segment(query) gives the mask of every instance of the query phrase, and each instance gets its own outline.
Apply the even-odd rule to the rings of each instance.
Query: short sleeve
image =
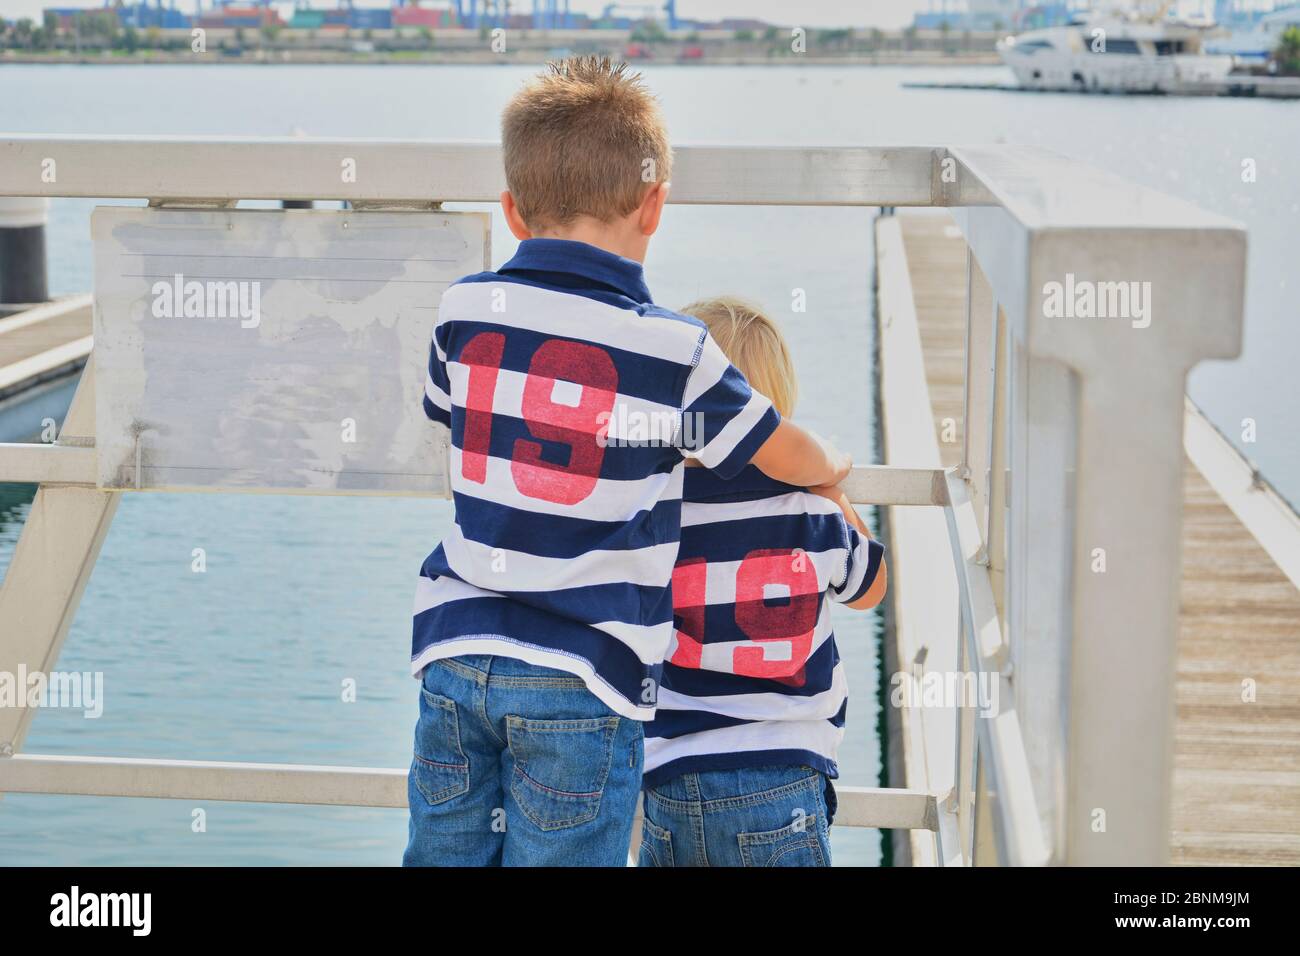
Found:
[[[450,389],[446,366],[446,356],[438,342],[438,333],[442,327],[438,326],[432,339],[430,349],[422,404],[425,415],[430,419],[450,427],[451,417]]]
[[[846,545],[847,551],[846,568],[843,580],[829,589],[829,595],[834,602],[849,604],[861,598],[870,588],[876,579],[884,553],[884,547],[879,541],[862,534],[840,516],[846,531]]]
[[[723,478],[735,477],[749,462],[781,422],[779,414],[766,397],[752,390],[743,374],[730,363],[712,338],[705,333],[702,340],[700,358],[687,380],[682,409],[682,450],[685,457],[693,458]]]

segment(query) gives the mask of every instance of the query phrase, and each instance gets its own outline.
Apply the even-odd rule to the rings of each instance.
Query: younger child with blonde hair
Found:
[[[681,539],[673,577],[674,637],[664,669],[656,718],[645,727],[644,825],[639,859],[642,866],[829,866],[828,830],[835,807],[836,750],[843,735],[847,698],[846,681],[831,629],[830,602],[867,609],[881,602],[887,584],[882,550],[837,486],[808,490],[770,478],[751,465],[729,479],[697,466],[685,469]],[[777,325],[759,309],[733,297],[696,302],[681,311],[702,320],[724,354],[784,418],[792,413],[798,388],[789,349]]]

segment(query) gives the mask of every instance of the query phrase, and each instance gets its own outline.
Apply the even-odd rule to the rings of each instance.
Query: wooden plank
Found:
[[[71,342],[83,339],[91,334],[92,320],[92,295],[86,294],[58,300],[0,319],[0,373],[9,367]]]
[[[76,374],[84,365],[91,348],[92,298],[89,294],[64,298],[0,319],[0,402],[13,401],[22,404],[33,397],[43,385]],[[6,429],[9,438],[28,436],[12,428]]]
[[[1300,592],[1189,459],[1185,464],[1183,489],[1182,588],[1177,655],[1175,758],[1171,860],[1180,864],[1300,864]],[[961,416],[964,324],[965,257],[963,240],[944,215],[910,214],[899,217],[916,307],[936,440],[945,467],[959,463],[961,445],[942,441],[943,418]],[[1242,701],[1244,681],[1253,681],[1255,701]],[[909,541],[894,544],[895,561]],[[904,620],[912,609],[902,605],[896,612]]]
[[[207,211],[107,207],[92,214],[95,257],[96,434],[101,487],[114,489],[263,491],[386,494],[446,494],[444,458],[438,445],[446,430],[432,428],[422,411],[428,349],[441,293],[458,277],[485,269],[489,258],[488,217],[484,213],[231,210]]]

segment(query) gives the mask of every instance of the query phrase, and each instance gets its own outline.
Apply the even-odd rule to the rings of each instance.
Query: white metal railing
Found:
[[[960,468],[860,467],[845,484],[852,500],[871,504],[940,506],[946,516],[960,599],[960,620],[947,639],[968,671],[998,682],[1001,708],[992,718],[959,709],[952,792],[843,788],[841,823],[934,830],[946,863],[1164,863],[1168,852],[1184,379],[1196,361],[1236,356],[1241,340],[1245,235],[1236,225],[1085,166],[1029,148],[829,148],[693,147],[678,150],[673,203],[951,207],[970,250],[964,456]],[[0,136],[0,196],[133,198],[172,208],[228,207],[244,198],[347,200],[356,208],[430,209],[445,201],[493,201],[504,186],[498,148],[491,144]],[[0,670],[48,670],[54,664],[120,495],[135,488],[104,484],[97,465],[93,357],[56,444],[0,446],[0,480],[41,483],[0,595]],[[94,794],[402,806],[401,770],[27,755],[20,753],[32,711],[0,709],[0,791]],[[1155,319],[1140,329],[1124,321],[1054,318],[1042,309],[1042,290],[1067,275],[1088,282],[1148,281]],[[1093,574],[1084,558],[1098,547],[1108,553],[1108,574]],[[328,485],[295,490],[312,494],[377,493]],[[435,477],[446,465],[431,453],[426,466]]]

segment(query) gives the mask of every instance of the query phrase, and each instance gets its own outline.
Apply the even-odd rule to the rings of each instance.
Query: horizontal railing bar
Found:
[[[0,196],[221,200],[256,199],[307,199],[382,202],[443,201],[496,201],[506,185],[498,143],[448,143],[386,140],[118,137],[96,137],[0,134]],[[939,150],[926,146],[884,147],[802,147],[685,146],[675,149],[670,202],[696,204],[903,206],[936,204],[933,172]]]
[[[0,482],[33,483],[54,483],[94,487],[96,483],[96,456],[94,448],[71,445],[24,443],[0,443]]]
[[[1241,230],[1235,222],[1045,150],[1021,146],[946,147],[927,146],[696,146],[677,147],[669,202],[691,204],[873,206],[1004,206],[1021,228],[1088,231],[1139,228],[1147,230]],[[0,133],[0,196],[59,197],[215,202],[245,199],[310,199],[402,204],[435,201],[495,201],[506,184],[497,142],[447,142],[358,139],[118,136],[110,137]],[[1068,195],[1045,185],[1069,182]]]
[[[0,792],[207,800],[237,802],[406,808],[407,769],[367,768],[232,762],[141,759],[134,758],[21,754],[0,760]]]
[[[877,465],[873,466],[855,466],[849,476],[841,483],[841,487],[853,503],[883,505],[946,505],[947,491],[943,469],[917,468],[898,466]]]
[[[889,829],[913,829],[936,830],[938,825],[937,803],[934,795],[923,791],[902,789],[835,786],[839,805],[834,821],[836,825]]]
[[[401,769],[55,755],[20,754],[0,760],[0,792],[118,797],[133,797],[261,803],[372,807],[402,809],[407,808],[407,769]],[[840,803],[835,822],[840,825],[879,828],[934,829],[936,817],[934,796],[920,791],[851,787],[836,788]]]
[[[95,449],[91,447],[28,443],[0,443],[0,482],[35,483],[48,482],[96,487]],[[881,505],[943,505],[946,500],[943,471],[936,469],[922,469],[893,466],[856,466],[841,486],[854,503]],[[340,488],[278,489],[198,487],[194,488],[170,487],[163,488],[149,487],[149,491],[221,493],[278,493],[324,495],[379,494]],[[114,487],[114,491],[130,491]]]
[[[989,146],[955,146],[945,151],[945,158],[956,162],[950,176],[960,185],[959,200],[948,205],[1001,205],[1023,228],[1033,231],[1046,229],[1083,230],[1097,229],[1190,230],[1216,229],[1231,232],[1245,231],[1241,223],[1205,210],[1187,201],[1149,188],[1105,170],[1067,158],[1044,148],[1024,145],[997,145]]]

